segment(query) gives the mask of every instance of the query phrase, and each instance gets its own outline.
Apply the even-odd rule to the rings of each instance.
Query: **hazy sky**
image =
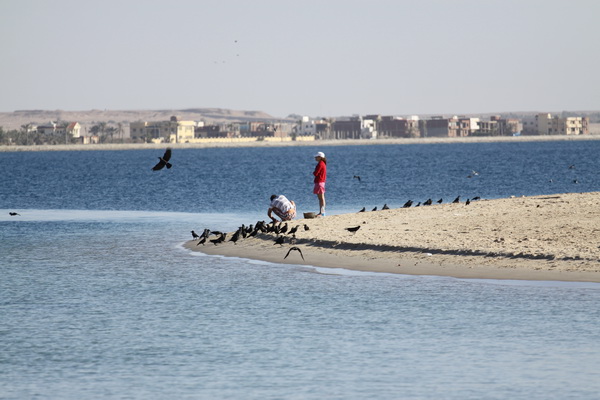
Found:
[[[600,110],[600,0],[409,0],[383,1],[321,0],[310,1],[265,0],[213,1],[191,0],[0,0],[0,112],[28,109],[67,110],[110,109],[172,109],[212,107],[263,111],[280,118],[292,113],[316,117],[375,113],[387,115],[426,114],[461,114],[512,111]]]

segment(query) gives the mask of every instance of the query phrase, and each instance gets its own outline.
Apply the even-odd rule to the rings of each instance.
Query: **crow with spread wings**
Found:
[[[152,168],[153,171],[157,171],[160,170],[166,166],[169,170],[172,166],[172,164],[168,162],[170,160],[171,156],[171,148],[167,148],[163,156],[162,157],[158,157],[160,161]]]

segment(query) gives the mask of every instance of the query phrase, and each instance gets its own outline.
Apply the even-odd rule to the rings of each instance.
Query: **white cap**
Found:
[[[316,153],[314,157],[318,157],[325,158],[325,154],[323,152],[319,152],[317,153]]]

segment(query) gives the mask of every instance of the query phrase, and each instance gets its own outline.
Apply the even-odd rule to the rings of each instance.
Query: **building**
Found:
[[[66,130],[66,132],[72,136],[74,138],[80,138],[81,136],[81,129],[82,129],[81,125],[77,122],[73,122],[69,124],[68,123]]]
[[[400,117],[388,116],[383,116],[380,121],[377,128],[379,138],[412,138],[420,136],[418,117],[414,116],[409,119],[405,119]]]
[[[540,113],[534,116],[524,118],[522,122],[523,126],[523,134],[534,135],[584,135],[589,134],[589,117],[563,117],[553,116],[548,113]]]
[[[195,135],[196,121],[179,121],[177,117],[173,116],[169,121],[147,122],[136,122],[130,123],[130,134],[133,139],[138,138],[147,141],[177,143],[185,143],[194,139]]]
[[[436,116],[428,120],[423,120],[419,121],[419,125],[420,131],[422,137],[457,137],[459,129],[459,121],[457,117],[447,118],[440,116]]]

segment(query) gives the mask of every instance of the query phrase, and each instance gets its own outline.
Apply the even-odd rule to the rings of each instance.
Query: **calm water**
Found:
[[[434,398],[459,399],[597,399],[600,394],[600,285],[556,282],[507,282],[375,274],[275,264],[193,254],[181,247],[193,228],[230,229],[264,218],[270,193],[283,193],[296,200],[302,211],[316,211],[317,203],[311,192],[313,153],[322,149],[328,157],[328,212],[336,214],[384,204],[399,208],[406,200],[483,196],[487,198],[600,190],[600,141],[579,142],[414,145],[178,150],[173,152],[173,169],[156,172],[150,170],[159,154],[154,150],[22,153],[0,153],[3,170],[0,181],[0,399],[47,399],[117,398],[138,399],[411,399]]]

